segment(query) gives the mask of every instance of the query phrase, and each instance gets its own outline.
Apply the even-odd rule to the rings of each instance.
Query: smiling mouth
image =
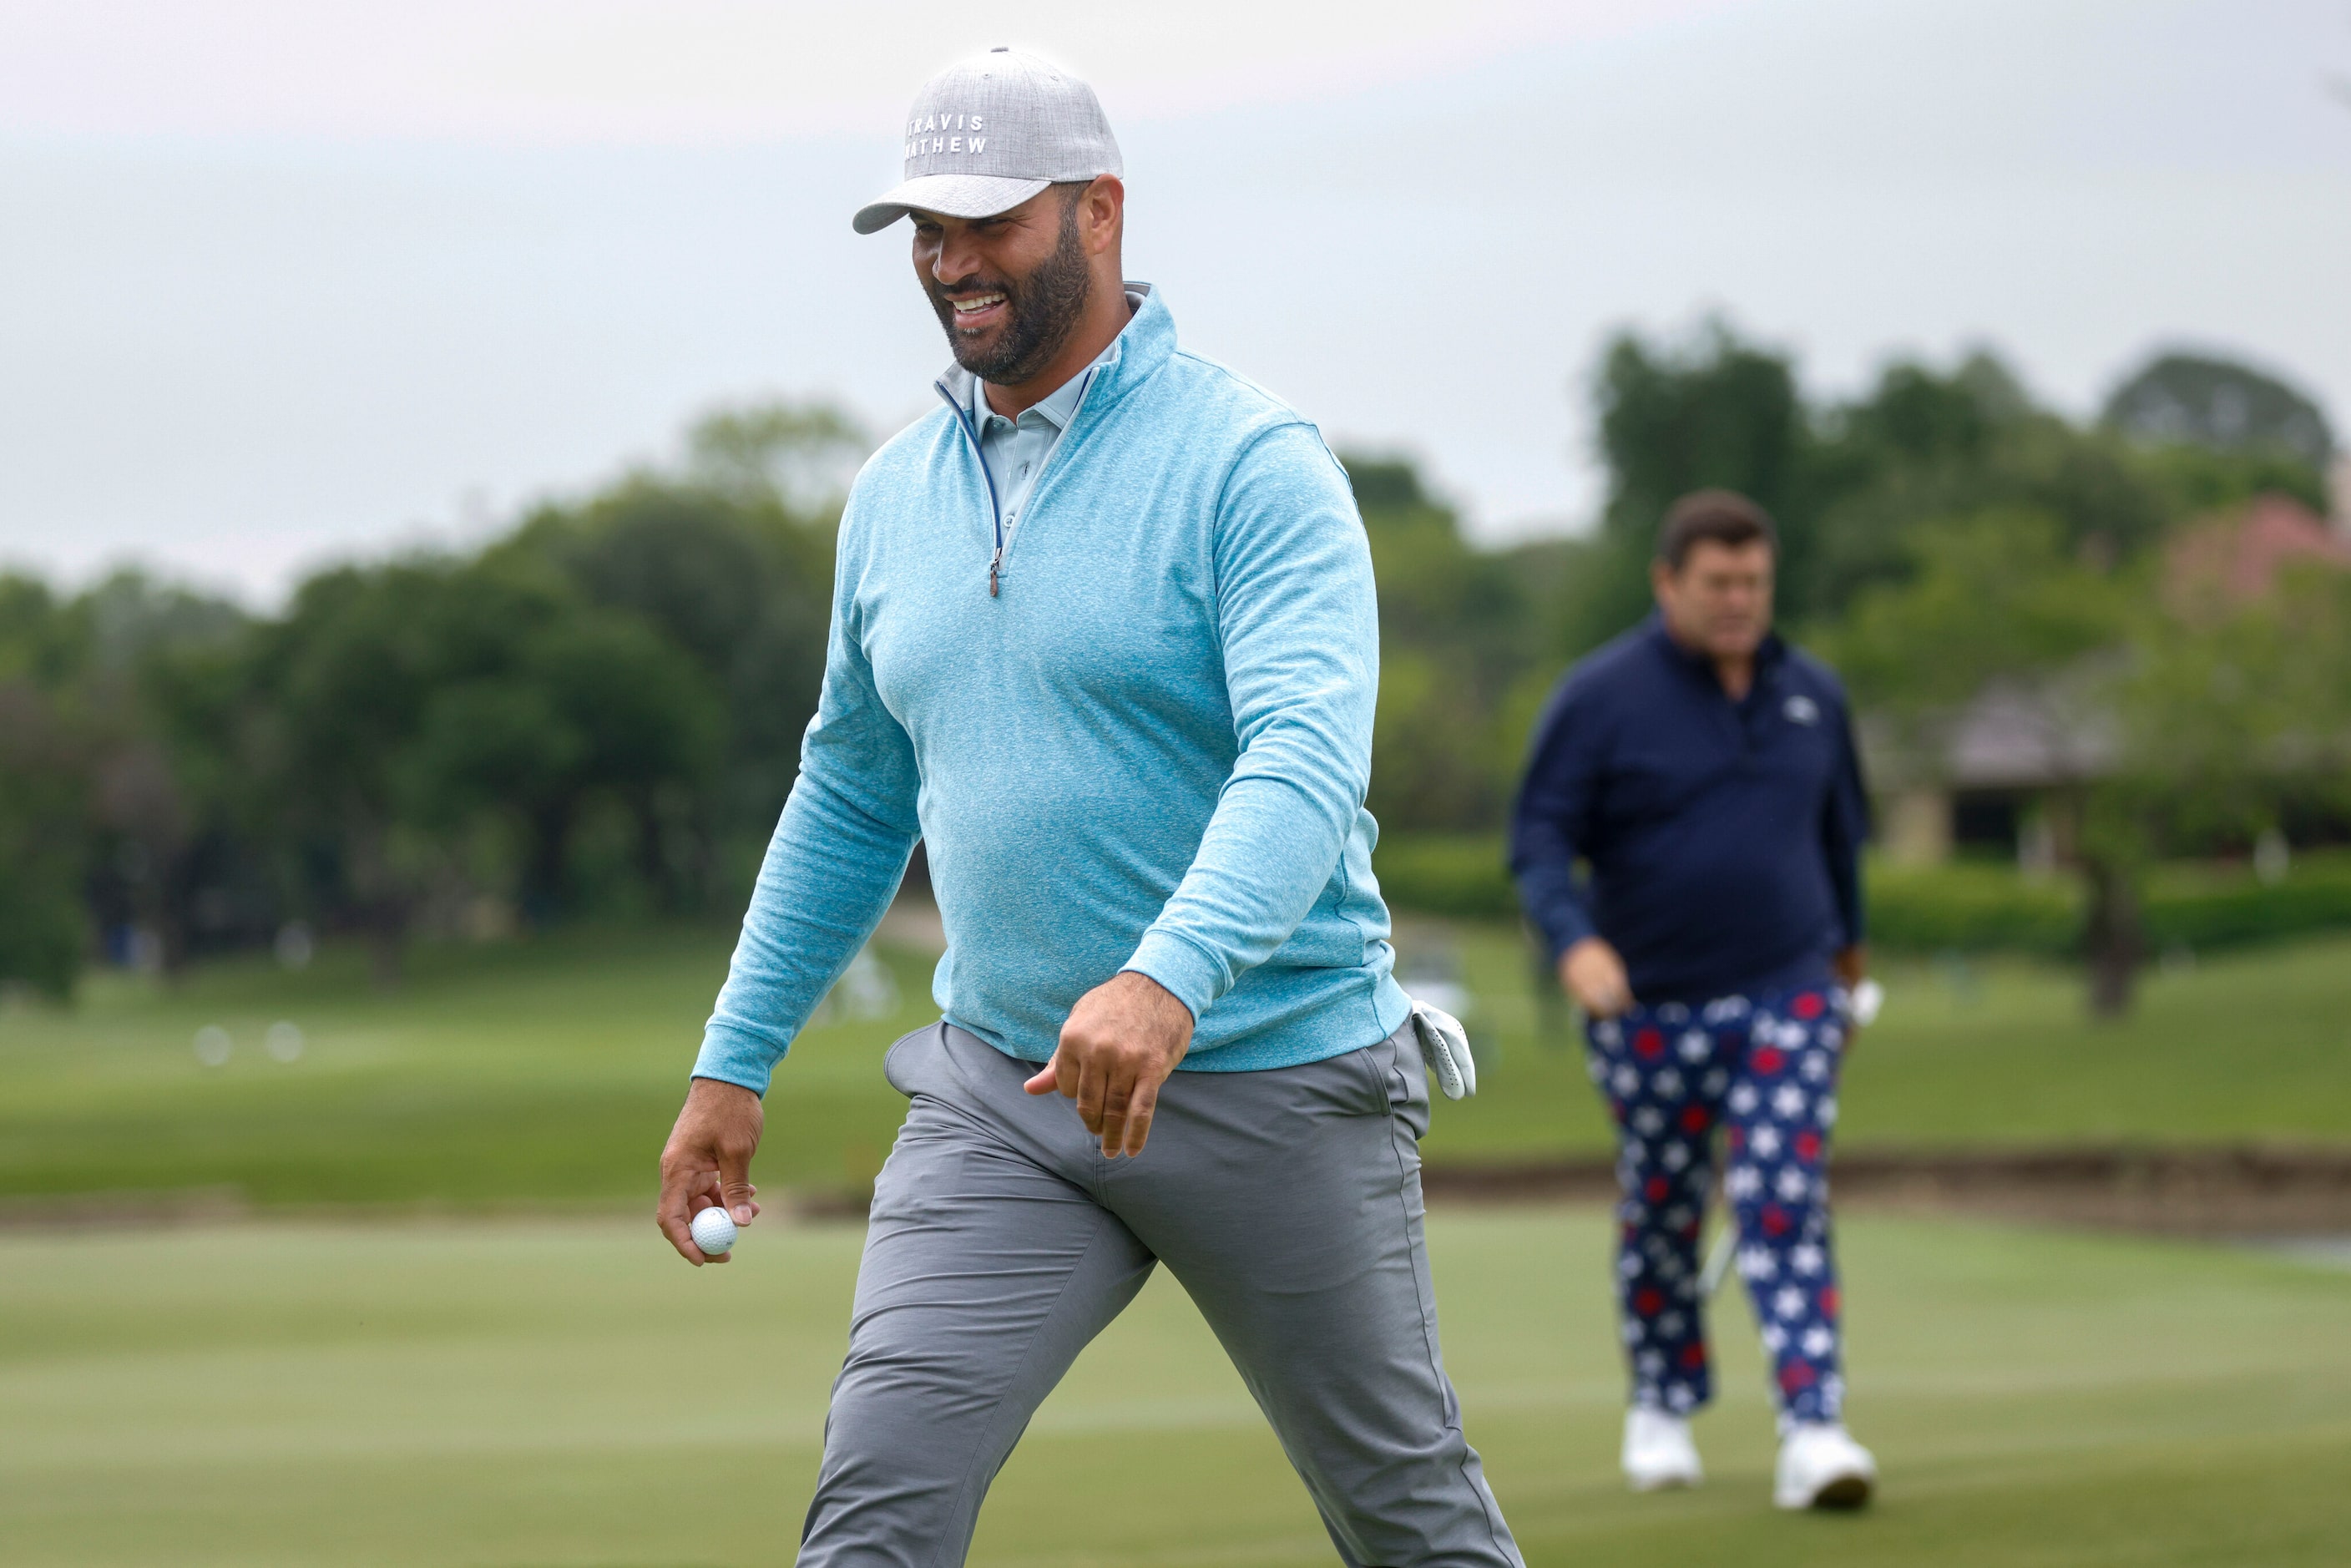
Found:
[[[1007,296],[998,290],[965,298],[950,298],[948,301],[953,309],[955,324],[958,329],[976,329],[990,320],[1006,303]]]

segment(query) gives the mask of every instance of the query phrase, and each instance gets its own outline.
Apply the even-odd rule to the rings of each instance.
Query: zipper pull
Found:
[[[1000,547],[991,559],[989,567],[988,590],[991,597],[998,597],[998,570],[1002,552]]]

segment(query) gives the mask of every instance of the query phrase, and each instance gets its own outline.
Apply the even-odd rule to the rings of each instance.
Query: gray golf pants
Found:
[[[1246,1073],[1176,1072],[1162,1092],[1145,1153],[1134,1160],[1106,1161],[1068,1100],[1022,1092],[1034,1069],[942,1022],[904,1037],[890,1051],[885,1071],[912,1106],[875,1189],[845,1363],[833,1391],[821,1470],[798,1561],[809,1565],[952,1565],[963,1563],[985,1493],[1037,1408],[1086,1344],[1134,1299],[1157,1261],[1165,1261],[1218,1336],[1306,1485],[1342,1560],[1355,1568],[1522,1563],[1462,1426],[1441,1361],[1424,1230],[1417,1144],[1428,1114],[1424,1069],[1410,1031],[1319,1064]]]

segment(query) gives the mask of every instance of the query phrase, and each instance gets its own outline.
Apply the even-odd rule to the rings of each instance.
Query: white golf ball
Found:
[[[725,1207],[714,1207],[698,1211],[694,1217],[691,1225],[692,1238],[704,1254],[714,1257],[723,1255],[731,1249],[737,1238],[737,1228]]]

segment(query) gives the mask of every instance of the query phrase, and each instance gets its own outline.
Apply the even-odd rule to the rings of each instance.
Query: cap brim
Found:
[[[1018,206],[1049,187],[1050,181],[969,174],[926,175],[909,180],[858,211],[852,222],[857,234],[872,234],[890,225],[914,209],[968,219],[994,216]]]

